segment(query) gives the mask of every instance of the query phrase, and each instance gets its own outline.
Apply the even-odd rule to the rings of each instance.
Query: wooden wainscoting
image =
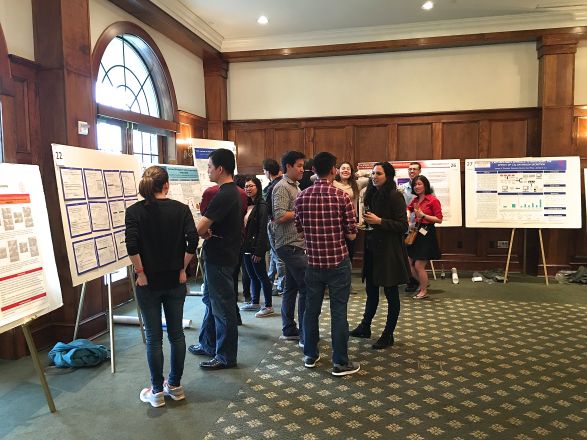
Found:
[[[463,199],[464,195],[464,160],[468,158],[536,156],[540,153],[538,131],[539,110],[535,108],[521,108],[443,113],[346,117],[237,121],[229,121],[229,139],[236,143],[238,150],[238,168],[241,173],[260,174],[262,159],[272,157],[279,161],[285,151],[293,149],[299,150],[310,156],[326,149],[336,155],[339,161],[347,160],[353,163],[382,160],[435,159],[461,159]],[[460,227],[440,228],[439,238],[444,257],[436,266],[448,269],[453,266],[466,270],[481,270],[505,266],[507,249],[497,249],[497,241],[510,240],[511,229],[480,229]],[[527,272],[536,273],[537,236],[530,230],[526,238]],[[521,271],[524,252],[524,233],[517,233],[513,249],[512,271]],[[358,244],[355,265],[359,264],[362,256],[362,245]]]

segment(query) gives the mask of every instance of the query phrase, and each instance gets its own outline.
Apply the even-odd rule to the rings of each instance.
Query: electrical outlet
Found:
[[[502,249],[506,248],[505,249],[509,248],[509,241],[497,241],[497,248]]]

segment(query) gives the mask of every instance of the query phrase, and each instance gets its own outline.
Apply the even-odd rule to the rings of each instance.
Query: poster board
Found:
[[[581,228],[580,157],[549,157],[529,158],[467,159],[465,163],[466,213],[466,226],[486,228],[554,228],[558,229]]]
[[[194,165],[198,172],[202,193],[208,188],[215,185],[215,183],[210,181],[207,173],[209,155],[215,150],[221,148],[225,148],[233,152],[235,156],[235,169],[234,174],[237,174],[236,161],[237,154],[236,145],[231,141],[225,141],[193,138],[190,141],[190,145],[193,150]]]
[[[0,333],[23,324],[31,318],[43,315],[57,309],[63,305],[50,230],[44,193],[39,168],[35,165],[0,164]]]
[[[202,192],[198,170],[193,166],[172,165],[164,164],[158,164],[167,170],[169,177],[169,190],[167,197],[185,204],[190,208],[196,224],[201,217],[200,210],[200,205],[202,196]],[[145,169],[149,166],[144,166]]]
[[[73,287],[92,280],[125,267],[131,264],[126,251],[124,222],[126,208],[138,201],[138,186],[142,173],[141,163],[132,155],[118,154],[63,145],[52,144],[61,215]]]
[[[421,174],[428,178],[434,191],[434,195],[438,198],[442,206],[443,222],[435,226],[440,227],[457,227],[462,226],[461,169],[459,159],[448,159],[446,160],[420,160],[398,161],[390,161],[396,172],[396,182],[399,186],[409,181],[408,168],[410,162],[417,162],[421,164]],[[364,162],[358,164],[357,168],[361,172],[371,171],[376,162]]]

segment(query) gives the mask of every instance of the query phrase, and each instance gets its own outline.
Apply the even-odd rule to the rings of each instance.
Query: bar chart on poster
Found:
[[[130,265],[126,250],[125,237],[125,209],[139,200],[138,185],[142,172],[141,165],[138,159],[131,155],[119,154],[69,146],[52,144],[58,194],[73,287]]]
[[[44,192],[38,166],[32,165],[0,164],[0,333],[26,323],[31,319],[48,313],[62,306],[61,289],[56,266]]]
[[[466,227],[501,228],[581,228],[581,202],[580,157],[541,157],[532,158],[466,159],[465,164],[466,212]]]

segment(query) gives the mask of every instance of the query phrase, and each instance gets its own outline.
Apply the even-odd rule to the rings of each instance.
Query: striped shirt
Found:
[[[307,247],[308,261],[309,266],[319,268],[336,268],[342,260],[348,256],[348,252],[344,236],[357,233],[356,215],[351,200],[345,191],[334,187],[327,179],[318,179],[314,185],[301,192],[295,203],[295,223],[298,231],[303,232]]]
[[[282,179],[275,185],[272,192],[273,216],[275,220],[279,219],[289,211],[293,212],[295,207],[295,201],[300,191],[297,183],[285,175]],[[298,247],[304,249],[305,247],[303,238],[298,232],[293,220],[280,224],[273,222],[273,231],[275,243],[275,249],[288,245]]]

